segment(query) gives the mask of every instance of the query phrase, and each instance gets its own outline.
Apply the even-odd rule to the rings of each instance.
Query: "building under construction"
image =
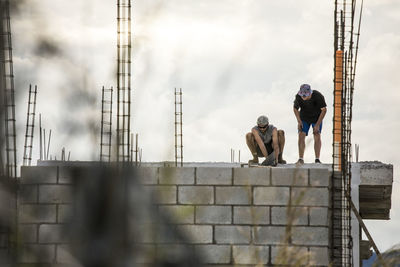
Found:
[[[182,89],[175,89],[174,125],[175,131],[175,162],[141,163],[141,150],[132,128],[131,67],[132,24],[131,15],[132,4],[130,0],[117,0],[117,44],[118,66],[116,75],[117,89],[102,87],[101,114],[100,153],[98,162],[74,162],[66,160],[65,153],[61,161],[49,160],[45,137],[40,136],[41,159],[36,166],[31,166],[35,121],[37,87],[30,87],[25,135],[24,163],[17,178],[14,84],[10,17],[8,0],[1,0],[1,110],[2,120],[1,133],[0,236],[0,266],[265,266],[362,266],[361,260],[369,258],[371,246],[380,257],[379,251],[363,222],[364,219],[386,220],[390,218],[393,166],[377,162],[353,162],[351,152],[351,133],[352,107],[362,9],[355,1],[335,1],[334,41],[334,97],[333,164],[308,164],[298,167],[293,164],[254,168],[235,162],[219,164],[183,162],[183,148]],[[116,96],[116,123],[113,123],[113,100]],[[369,240],[361,240],[361,230],[365,233]],[[382,266],[385,260],[380,256]]]

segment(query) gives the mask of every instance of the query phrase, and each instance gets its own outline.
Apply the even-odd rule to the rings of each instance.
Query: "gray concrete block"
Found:
[[[247,224],[256,225],[269,224],[270,220],[270,208],[268,207],[245,207],[238,206],[234,207],[234,224]]]
[[[56,205],[40,205],[24,204],[19,206],[19,222],[22,223],[55,223],[56,221]]]
[[[294,186],[301,186],[308,185],[308,169],[296,168],[286,168],[278,167],[276,168],[272,168],[271,173],[271,181],[272,185]]]
[[[329,234],[328,227],[304,227],[296,226],[292,228],[292,243],[296,245],[311,246],[315,245],[318,246],[328,246],[329,244]]]
[[[38,225],[36,224],[20,224],[18,227],[18,237],[21,243],[36,243],[38,240],[37,232]]]
[[[232,183],[232,168],[220,168],[202,167],[198,167],[196,171],[196,184],[211,185],[231,185]]]
[[[135,224],[135,226],[132,230],[131,234],[132,234],[131,238],[136,241],[136,243],[140,244],[149,243],[153,244],[156,243],[175,243],[178,241],[173,233],[176,228],[175,226],[168,225],[163,225],[155,223],[144,223],[142,224]]]
[[[20,180],[21,184],[34,184],[53,183],[57,183],[57,167],[55,166],[22,166],[21,169],[21,178]]]
[[[213,187],[209,186],[179,186],[178,191],[178,202],[181,204],[213,204],[214,202],[214,191]]]
[[[329,226],[329,223],[328,208],[322,208],[317,207],[313,208],[310,208],[310,225],[321,226]]]
[[[154,185],[158,183],[158,168],[156,167],[138,167],[140,168],[135,168],[135,172],[137,176],[139,182],[143,184],[150,184]]]
[[[229,245],[196,245],[195,248],[196,252],[200,255],[204,263],[213,264],[223,264],[230,263],[231,257],[231,249]]]
[[[194,184],[195,168],[188,167],[180,168],[170,167],[167,167],[163,168],[159,168],[159,183],[162,184],[178,184],[176,185],[185,184]]]
[[[194,249],[192,245],[180,244],[170,244],[166,245],[157,245],[156,250],[156,258],[159,262],[163,262],[164,261],[168,262],[170,266],[175,266],[180,265],[179,262],[180,260],[189,258],[188,257],[188,255],[194,255]]]
[[[40,185],[39,188],[39,203],[72,203],[73,201],[73,187],[70,185]]]
[[[251,204],[251,197],[252,195],[250,186],[217,186],[216,189],[216,204],[238,205],[246,205]]]
[[[329,252],[328,247],[310,247],[310,264],[316,266],[330,266],[329,263]]]
[[[254,204],[257,205],[287,205],[289,200],[289,188],[287,187],[255,187],[254,190]]]
[[[286,227],[280,226],[261,226],[259,227],[254,227],[253,230],[253,239],[255,244],[264,245],[284,244],[286,239],[285,232]]]
[[[307,225],[308,223],[308,209],[305,207],[291,207],[289,211],[287,207],[271,207],[271,223],[274,225]]]
[[[232,249],[233,259],[234,263],[237,264],[255,264],[258,266],[263,264],[267,264],[269,260],[269,247],[265,246],[238,246],[234,245]]]
[[[132,249],[133,252],[134,250],[134,262],[137,263],[147,264],[152,263],[155,261],[157,254],[157,250],[155,245],[135,245]]]
[[[181,231],[186,234],[188,238],[190,243],[199,244],[201,244],[212,243],[213,239],[213,233],[212,226],[208,225],[183,225],[177,227],[178,231]]]
[[[60,204],[59,206],[58,204],[57,222],[60,223],[69,223],[73,216],[73,206],[70,204]]]
[[[391,186],[393,182],[393,165],[389,164],[384,164],[380,162],[360,162],[362,163],[358,163],[360,167],[360,173],[361,185],[389,185]]]
[[[20,250],[18,261],[20,263],[50,263],[54,262],[55,258],[55,245],[29,244],[31,245],[23,245]]]
[[[61,184],[73,184],[73,179],[74,171],[76,168],[77,167],[67,166],[60,166],[59,168],[59,172],[58,183]]]
[[[56,245],[56,259],[58,263],[65,264],[69,264],[66,266],[79,266],[82,264],[72,255],[70,246],[66,244],[62,244],[60,245]]]
[[[270,173],[271,169],[269,168],[235,168],[233,169],[234,177],[234,185],[270,185]]]
[[[182,205],[171,205],[173,206],[167,205],[169,206],[160,206],[160,212],[167,215],[167,216],[171,221],[172,223],[179,224],[187,224],[185,223],[193,224],[194,222],[194,218],[195,210],[194,206]]]
[[[215,226],[215,234],[214,238],[216,243],[219,244],[249,244],[251,241],[251,228],[248,226]]]
[[[20,188],[19,189],[19,193],[18,195],[20,203],[37,203],[38,201],[38,185],[31,185],[21,184]]]
[[[271,246],[271,263],[278,266],[308,266],[309,260],[309,253],[307,247],[286,245],[284,246]]]
[[[0,266],[5,267],[14,267],[15,265],[16,264],[12,263],[11,257],[10,257],[8,249],[0,247]]]
[[[310,185],[312,186],[325,187],[329,187],[330,185],[331,177],[331,173],[328,169],[312,168],[314,169],[310,169]]]
[[[232,221],[232,210],[230,206],[197,206],[196,209],[196,223],[199,224],[230,224]]]
[[[0,248],[7,248],[8,246],[9,237],[8,239],[8,233],[4,232],[5,233],[1,232],[0,233]]]
[[[177,187],[175,186],[160,186],[157,185],[153,186],[144,186],[144,190],[148,191],[148,193],[152,195],[155,202],[155,203],[160,204],[176,204],[177,198]]]
[[[67,226],[62,224],[42,224],[40,225],[39,226],[39,243],[65,243],[69,241],[68,233],[67,230]]]
[[[292,205],[301,206],[321,206],[328,207],[330,202],[330,194],[328,188],[318,188],[301,187],[297,188],[293,188],[292,191],[291,197]]]

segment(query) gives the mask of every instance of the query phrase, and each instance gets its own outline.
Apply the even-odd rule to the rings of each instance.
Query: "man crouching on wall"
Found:
[[[282,157],[285,141],[284,130],[276,130],[278,129],[269,123],[269,119],[263,115],[257,118],[257,126],[253,127],[251,131],[246,134],[246,142],[253,156],[253,159],[249,160],[249,165],[253,165],[259,163],[258,157],[265,157],[265,159],[262,163],[262,165],[267,166],[276,166],[277,163],[282,164],[286,164],[286,162]]]

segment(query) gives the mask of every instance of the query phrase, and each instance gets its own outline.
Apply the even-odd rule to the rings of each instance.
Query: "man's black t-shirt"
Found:
[[[300,116],[301,120],[306,122],[309,123],[316,123],[318,119],[321,112],[321,108],[327,107],[326,106],[326,105],[324,97],[321,93],[315,90],[313,90],[311,97],[311,99],[304,101],[297,93],[294,102],[294,108],[299,109],[300,107]]]

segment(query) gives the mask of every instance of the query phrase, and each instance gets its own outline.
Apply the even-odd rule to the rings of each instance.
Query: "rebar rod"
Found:
[[[117,72],[117,136],[117,161],[122,162],[129,161],[130,135],[131,130],[130,128],[131,106],[131,69],[131,0],[118,0],[117,22],[118,22],[117,31],[118,35],[117,40],[118,41],[117,48],[117,58],[118,63]]]

